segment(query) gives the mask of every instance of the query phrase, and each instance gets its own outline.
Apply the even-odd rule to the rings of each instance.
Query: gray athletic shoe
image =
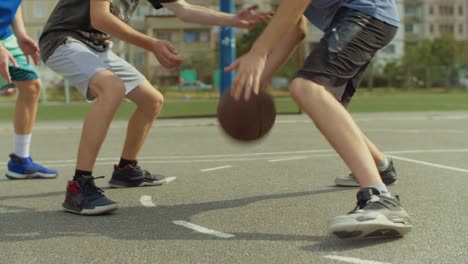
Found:
[[[363,188],[357,194],[357,204],[356,208],[346,215],[338,216],[330,220],[328,224],[328,233],[343,239],[352,238],[399,237],[403,236],[411,230],[410,218],[406,211],[402,208],[398,197],[392,197],[382,196],[377,189],[371,188]]]
[[[386,170],[382,171],[378,171],[381,177],[384,184],[388,186],[389,185],[395,184],[397,181],[397,177],[395,169],[393,165],[393,160],[389,158],[389,165]],[[336,186],[345,187],[359,187],[359,185],[355,177],[351,172],[348,176],[336,177],[335,182]]]

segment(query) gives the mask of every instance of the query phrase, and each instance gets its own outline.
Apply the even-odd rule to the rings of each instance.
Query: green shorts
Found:
[[[19,48],[16,37],[13,35],[3,40],[0,40],[1,44],[10,52],[18,64],[18,68],[15,68],[10,61],[9,70],[10,74],[13,81],[20,81],[35,80],[39,78],[38,74],[36,72],[32,66],[27,62],[27,59],[22,50]],[[0,77],[0,90],[14,87],[14,85],[7,83],[5,79]]]

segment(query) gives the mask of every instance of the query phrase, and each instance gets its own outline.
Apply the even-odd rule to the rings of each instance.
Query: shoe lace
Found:
[[[104,192],[103,190],[95,185],[94,180],[97,179],[104,178],[104,176],[100,176],[96,177],[92,177],[86,178],[85,182],[83,183],[83,187],[86,198],[87,197],[91,200],[93,200],[102,197]]]

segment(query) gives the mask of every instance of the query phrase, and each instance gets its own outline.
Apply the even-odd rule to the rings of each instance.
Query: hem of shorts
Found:
[[[90,77],[86,82],[86,94],[82,94],[86,101],[88,102],[92,102],[96,99],[95,95],[94,97],[90,99],[88,98],[89,84],[91,80],[92,79],[98,74],[106,70],[110,70],[110,68],[101,67],[96,70],[95,74]]]
[[[146,80],[146,77],[145,77],[142,75],[141,74],[142,78],[131,82],[128,85],[127,83],[125,84],[126,90],[125,96],[126,94],[126,96],[136,89],[139,86]]]
[[[327,89],[332,89],[333,87],[328,84],[327,85],[324,81],[318,80],[321,78],[317,76],[309,76],[311,73],[311,72],[304,73],[302,72],[298,72],[295,76],[295,78],[302,78],[316,83],[320,85],[325,87]],[[312,72],[313,75],[314,74],[320,74],[318,73]]]

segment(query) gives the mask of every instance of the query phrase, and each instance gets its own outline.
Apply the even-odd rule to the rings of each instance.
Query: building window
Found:
[[[200,32],[199,36],[200,42],[209,42],[210,40],[210,32],[206,31],[201,31],[203,32]]]
[[[430,24],[429,30],[432,35],[434,32],[434,25],[432,24]]]
[[[413,33],[414,31],[414,25],[412,24],[406,24],[405,27],[405,31],[409,33]]]
[[[429,14],[432,15],[434,14],[434,9],[432,5],[429,7]]]
[[[463,10],[463,6],[459,6],[458,9],[459,16],[463,16],[463,12],[464,14]]]
[[[164,40],[171,42],[174,40],[174,35],[172,31],[164,30],[155,30],[154,34],[157,39]]]
[[[199,36],[198,32],[194,31],[185,31],[184,34],[184,41],[188,43],[190,43],[195,42],[199,40]]]
[[[458,29],[458,31],[460,35],[464,33],[463,24],[459,24]]]

